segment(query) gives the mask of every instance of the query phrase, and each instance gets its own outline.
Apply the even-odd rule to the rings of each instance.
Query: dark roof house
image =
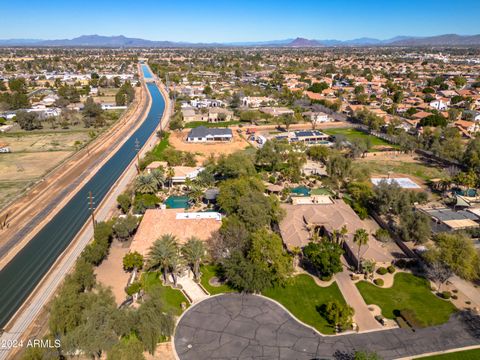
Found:
[[[199,126],[191,130],[187,136],[186,141],[189,142],[210,142],[227,141],[231,141],[233,138],[233,134],[231,129],[225,128],[208,128],[203,126]]]

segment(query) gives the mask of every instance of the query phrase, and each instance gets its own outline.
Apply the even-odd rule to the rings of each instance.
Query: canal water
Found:
[[[116,181],[136,155],[136,138],[141,147],[156,129],[164,111],[165,103],[160,91],[154,83],[148,83],[147,86],[152,98],[151,108],[146,119],[128,140],[121,147],[61,210],[55,216],[0,272],[0,326],[4,326],[22,304],[59,256],[67,247],[88,219],[90,215],[88,200],[89,191],[92,191],[96,203],[99,204]],[[142,65],[143,76],[149,79],[153,77],[147,66]],[[37,206],[35,203],[30,206]]]

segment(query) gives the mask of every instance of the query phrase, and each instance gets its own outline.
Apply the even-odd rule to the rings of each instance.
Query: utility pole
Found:
[[[139,151],[140,153],[140,144],[138,138],[136,138],[135,141],[135,147],[137,162],[137,167],[136,165],[137,171],[137,173],[140,173],[140,157]]]
[[[92,191],[89,191],[89,198],[88,196],[89,204],[89,209],[91,213],[91,217],[93,226],[95,229],[95,216],[94,212],[96,208],[95,209],[95,204],[93,194],[92,196]]]

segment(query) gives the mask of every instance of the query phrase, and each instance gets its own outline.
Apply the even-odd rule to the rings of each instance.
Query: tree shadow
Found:
[[[480,339],[480,315],[477,314],[470,310],[464,310],[459,313],[458,316],[461,320],[463,324],[465,329],[470,335],[476,339]]]

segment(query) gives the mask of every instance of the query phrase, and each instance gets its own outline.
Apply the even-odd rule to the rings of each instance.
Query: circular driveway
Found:
[[[211,297],[189,308],[179,320],[174,337],[174,347],[180,360],[241,359],[348,359],[357,350],[376,351],[383,359],[391,359],[480,344],[480,322],[478,317],[474,317],[467,321],[460,314],[453,317],[444,325],[420,329],[415,332],[403,329],[385,330],[367,333],[336,336],[323,336],[294,319],[289,313],[276,303],[260,296],[239,294],[226,294]]]

